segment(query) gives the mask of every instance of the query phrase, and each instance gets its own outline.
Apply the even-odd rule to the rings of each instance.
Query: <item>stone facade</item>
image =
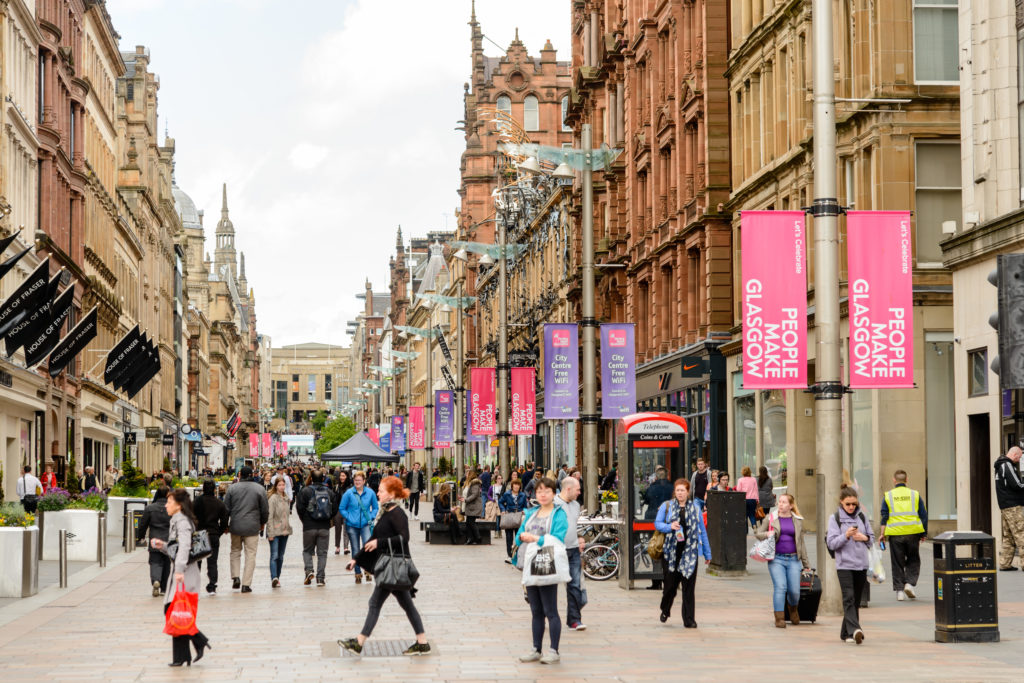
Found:
[[[312,433],[311,418],[320,410],[330,413],[338,406],[345,404],[352,398],[351,385],[350,355],[348,347],[319,343],[303,343],[271,349],[270,390],[265,402],[273,412],[270,429],[290,433]]]

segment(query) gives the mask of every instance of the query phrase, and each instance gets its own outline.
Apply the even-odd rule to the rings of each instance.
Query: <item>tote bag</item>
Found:
[[[198,600],[198,593],[186,592],[183,580],[176,583],[175,593],[170,604],[170,608],[166,611],[164,633],[173,636],[186,636],[195,635],[198,631],[196,623]]]
[[[568,558],[564,543],[548,534],[545,537],[545,544],[540,548],[536,542],[527,544],[525,552],[525,559],[523,563],[523,576],[522,583],[526,586],[545,586],[568,582],[570,578]]]
[[[394,551],[391,540],[389,539],[387,552],[381,552],[375,565],[373,574],[377,581],[378,585],[387,590],[394,591],[407,591],[413,588],[419,577],[419,573],[412,561],[411,557],[406,555],[403,540],[399,541],[398,554]]]

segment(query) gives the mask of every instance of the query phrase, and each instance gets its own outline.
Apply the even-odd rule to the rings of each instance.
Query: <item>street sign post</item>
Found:
[[[445,338],[442,330],[440,326],[435,326],[435,334],[437,338],[439,346],[446,361],[448,362],[452,362],[453,358]]]

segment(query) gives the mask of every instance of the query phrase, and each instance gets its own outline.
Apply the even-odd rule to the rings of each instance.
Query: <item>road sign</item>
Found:
[[[440,326],[435,326],[435,331],[441,351],[447,362],[452,362],[453,358],[445,338],[442,330]]]
[[[123,434],[123,441],[126,446],[132,446],[137,445],[137,436],[135,431],[125,431]]]
[[[451,372],[447,366],[442,366],[441,370],[442,376],[443,376],[450,391],[456,391],[456,385],[453,379]]]

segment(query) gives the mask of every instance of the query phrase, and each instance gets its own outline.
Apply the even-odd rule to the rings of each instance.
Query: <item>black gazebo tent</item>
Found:
[[[388,463],[400,463],[400,456],[396,454],[391,454],[382,450],[371,440],[366,431],[357,433],[348,440],[320,456],[321,461],[334,463],[338,462],[349,463],[371,462]]]

